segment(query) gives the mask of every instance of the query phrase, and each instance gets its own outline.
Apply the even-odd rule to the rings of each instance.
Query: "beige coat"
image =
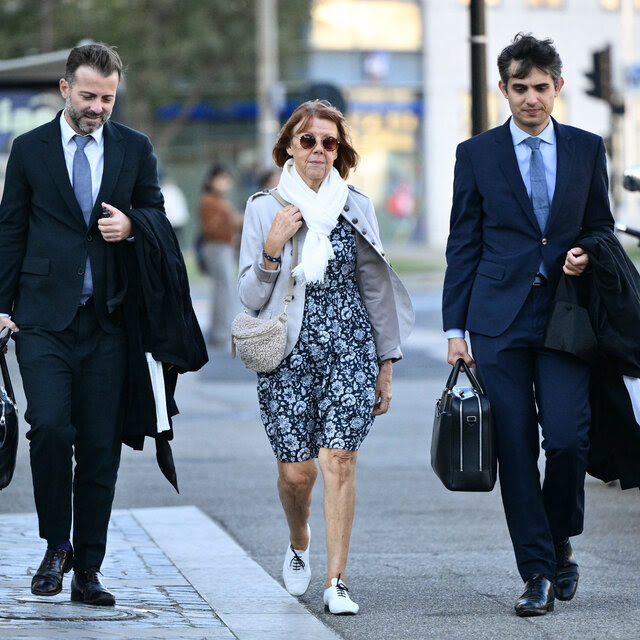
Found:
[[[341,215],[356,229],[357,257],[357,283],[370,320],[379,360],[402,358],[400,345],[408,336],[414,324],[414,310],[408,293],[386,258],[380,241],[377,221],[371,200],[350,185],[348,198]],[[238,290],[239,296],[246,308],[265,318],[277,317],[283,310],[291,263],[292,242],[287,240],[282,255],[282,262],[277,270],[264,269],[262,253],[265,241],[277,212],[281,207],[278,201],[267,192],[259,192],[250,198],[246,207],[240,252]],[[294,285],[293,299],[288,309],[288,331],[285,355],[289,354],[298,340],[304,308],[305,284],[298,279]],[[298,250],[300,255],[307,229],[305,224],[298,232]]]

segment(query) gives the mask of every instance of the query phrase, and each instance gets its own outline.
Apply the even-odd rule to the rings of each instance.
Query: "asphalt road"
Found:
[[[557,603],[555,612],[540,619],[520,619],[513,614],[513,605],[523,588],[516,570],[497,488],[489,494],[449,493],[441,485],[429,467],[429,448],[433,406],[448,373],[439,323],[439,292],[433,286],[414,290],[418,319],[417,331],[405,350],[405,360],[394,367],[394,392],[391,413],[378,419],[359,453],[357,507],[351,547],[348,581],[353,597],[362,608],[355,617],[334,617],[324,613],[322,599],[325,559],[323,539],[322,482],[317,482],[311,516],[313,577],[309,590],[301,599],[308,609],[347,640],[507,639],[577,638],[587,640],[640,638],[640,597],[639,564],[640,496],[637,490],[624,491],[588,478],[585,534],[573,541],[582,576],[577,596],[571,603]],[[275,490],[275,463],[258,417],[254,375],[225,354],[212,353],[212,360],[199,374],[187,374],[179,380],[177,398],[182,413],[176,419],[174,448],[181,493],[177,495],[156,468],[153,446],[142,452],[124,451],[115,504],[116,508],[195,504],[224,527],[266,571],[278,579],[288,533]],[[33,512],[26,440],[21,439],[18,466],[13,484],[0,494],[0,512]],[[232,585],[234,576],[220,575],[219,579]],[[204,308],[204,301],[194,294],[197,308]],[[293,629],[289,638],[298,639]]]

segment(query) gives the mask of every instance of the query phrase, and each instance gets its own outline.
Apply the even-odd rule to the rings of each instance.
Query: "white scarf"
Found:
[[[310,188],[299,175],[292,158],[285,163],[278,186],[278,192],[284,199],[298,207],[308,228],[299,263],[293,271],[294,277],[303,277],[307,283],[323,282],[325,271],[329,260],[335,258],[329,235],[337,223],[338,218],[348,196],[348,187],[346,181],[342,179],[338,171],[333,167],[321,184],[317,193]]]

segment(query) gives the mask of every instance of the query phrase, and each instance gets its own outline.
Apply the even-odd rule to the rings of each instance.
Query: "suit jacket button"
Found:
[[[362,235],[366,235],[367,231],[366,229],[362,229],[361,231]]]
[[[78,273],[78,275],[84,276],[85,271],[84,268],[79,268]]]
[[[357,218],[353,218],[352,221],[353,224],[357,224],[358,223],[358,219]]]
[[[349,205],[345,204],[344,209],[345,211],[349,211],[350,208]]]
[[[91,234],[88,234],[86,238],[89,242],[93,240],[93,238]]]
[[[542,241],[541,241],[543,245],[547,245],[548,242],[546,237],[542,238]]]

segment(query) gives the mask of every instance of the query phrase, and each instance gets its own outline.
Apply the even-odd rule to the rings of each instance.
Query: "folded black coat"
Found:
[[[127,340],[128,352],[128,369],[122,442],[136,449],[143,449],[145,435],[156,438],[156,454],[162,471],[177,489],[175,470],[168,440],[173,439],[173,429],[158,434],[155,403],[145,352],[150,352],[155,360],[162,363],[169,420],[178,413],[174,395],[178,374],[200,369],[208,360],[205,342],[192,305],[186,269],[176,236],[165,214],[129,211],[133,226],[134,242],[119,243],[111,254],[108,268],[113,270],[116,276],[110,281],[118,283],[109,294],[109,310],[120,313]]]
[[[640,275],[613,232],[584,235],[576,242],[589,254],[589,269],[579,278],[563,275],[558,286],[545,337],[545,347],[573,353],[591,366],[590,400],[591,408],[590,449],[587,469],[590,474],[606,482],[619,479],[622,489],[640,487],[640,427],[636,421],[629,395],[624,384],[623,376],[640,377]]]

